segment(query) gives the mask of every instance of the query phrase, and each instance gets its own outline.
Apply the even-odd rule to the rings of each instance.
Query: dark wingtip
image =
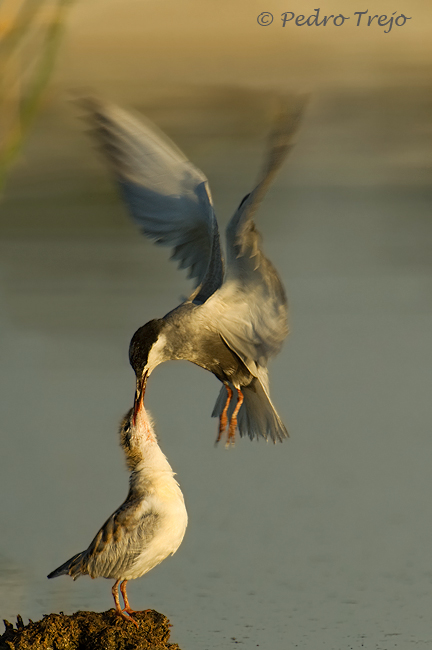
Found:
[[[248,194],[244,196],[244,197],[240,203],[238,207],[238,211],[241,207],[249,197],[250,195],[250,193],[248,193]]]
[[[53,571],[49,574],[48,574],[47,578],[50,579],[57,577],[61,575],[67,575],[68,571],[68,566],[66,569],[64,564],[62,566]]]

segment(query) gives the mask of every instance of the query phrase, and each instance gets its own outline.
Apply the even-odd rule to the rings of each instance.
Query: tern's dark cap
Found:
[[[165,325],[165,321],[162,319],[155,319],[150,321],[136,331],[131,340],[129,350],[129,357],[130,363],[137,376],[141,376],[144,369],[147,364],[148,356],[151,349]]]

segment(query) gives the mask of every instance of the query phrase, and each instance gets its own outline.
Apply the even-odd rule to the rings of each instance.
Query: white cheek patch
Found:
[[[166,338],[164,334],[161,334],[158,339],[153,345],[148,356],[148,362],[149,372],[152,372],[156,366],[166,360],[165,352]]]

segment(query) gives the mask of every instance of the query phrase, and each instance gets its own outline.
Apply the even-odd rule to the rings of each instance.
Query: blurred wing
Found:
[[[266,365],[268,358],[277,354],[288,332],[287,317],[287,300],[283,286],[276,270],[261,250],[261,237],[252,218],[258,206],[292,146],[292,138],[298,127],[303,107],[303,101],[297,100],[296,105],[283,104],[269,139],[268,149],[261,180],[252,192],[243,201],[227,226],[227,262],[226,279],[220,290],[209,299],[205,306],[212,311],[211,317],[228,346],[236,352],[255,376],[259,376],[261,367]],[[261,383],[268,390],[266,379],[263,375]]]
[[[113,577],[120,575],[134,564],[153,536],[156,529],[159,524],[159,515],[153,512],[149,506],[147,509],[140,507],[138,513],[134,504],[129,505],[126,501],[107,521],[97,534],[86,552],[84,561],[87,571],[91,577]]]
[[[207,180],[203,173],[191,164],[184,155],[167,137],[148,121],[136,118],[118,107],[88,98],[83,104],[89,112],[96,136],[113,169],[123,196],[133,219],[142,232],[158,244],[173,247],[172,259],[177,260],[180,268],[189,268],[189,277],[195,279],[196,290],[191,297],[197,302],[203,302],[222,284],[223,270],[218,229]]]

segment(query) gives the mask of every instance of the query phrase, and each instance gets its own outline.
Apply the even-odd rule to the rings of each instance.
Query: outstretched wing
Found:
[[[218,228],[207,180],[203,173],[188,161],[182,152],[161,132],[153,124],[142,118],[138,119],[116,106],[94,99],[86,99],[83,104],[89,113],[94,132],[113,170],[132,217],[142,232],[157,243],[173,248],[172,259],[177,260],[180,268],[189,268],[189,277],[195,278],[195,290],[191,297],[197,303],[203,302],[222,285],[223,269]]]
[[[276,270],[261,250],[261,238],[253,220],[253,215],[292,146],[292,138],[298,127],[304,103],[298,99],[295,104],[284,102],[270,135],[267,154],[261,180],[255,188],[243,201],[227,226],[227,262],[226,279],[220,290],[212,296],[202,308],[210,310],[212,320],[229,347],[237,353],[252,373],[259,378],[265,390],[268,391],[267,378],[259,370],[266,365],[268,358],[277,354],[288,332],[287,317],[287,300],[283,286]]]

